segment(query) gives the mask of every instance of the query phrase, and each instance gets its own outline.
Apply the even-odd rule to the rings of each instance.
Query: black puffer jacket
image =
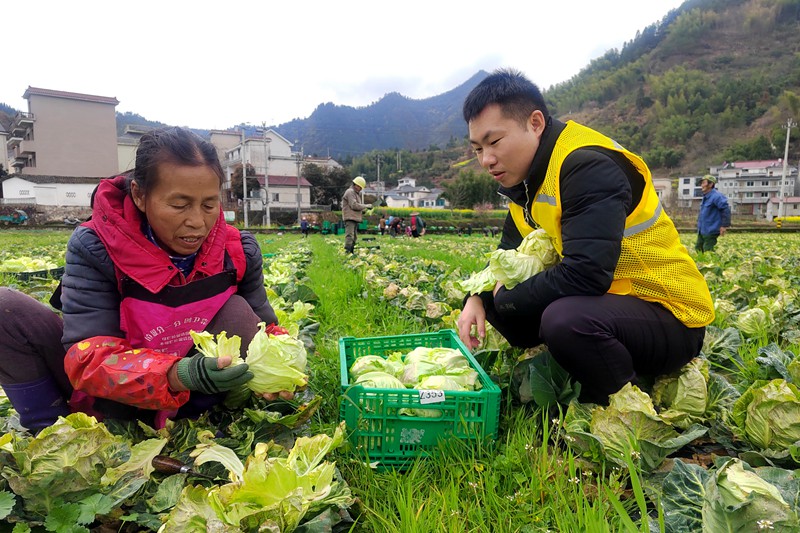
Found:
[[[485,306],[490,299],[500,315],[509,317],[542,313],[549,304],[559,298],[574,295],[601,295],[609,290],[620,254],[625,221],[641,197],[645,181],[622,154],[600,148],[581,148],[568,155],[562,166],[560,180],[560,191],[562,206],[561,228],[563,245],[563,259],[559,264],[529,279],[509,291],[502,287],[493,299],[490,292],[482,295]],[[530,213],[534,196],[543,182],[556,140],[565,127],[564,123],[551,119],[544,132],[526,180],[511,189],[501,188],[499,192]],[[503,249],[514,249],[521,243],[522,237],[509,213],[505,222],[499,247]]]
[[[60,293],[50,302],[64,312],[64,329],[62,341],[67,350],[74,343],[90,337],[103,335],[108,336],[125,337],[120,328],[120,299],[114,265],[103,243],[92,229],[81,226],[72,234],[67,247],[66,260],[69,275],[62,280],[64,290],[69,296],[62,301]],[[277,318],[267,298],[263,285],[262,258],[261,251],[254,236],[248,232],[241,231],[241,239],[246,261],[246,271],[236,292],[246,299],[259,317],[267,323],[277,323]]]

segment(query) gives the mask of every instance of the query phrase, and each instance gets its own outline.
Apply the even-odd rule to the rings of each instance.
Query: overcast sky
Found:
[[[479,71],[507,67],[521,70],[543,89],[573,77],[592,60],[634,38],[635,34],[682,4],[682,0],[413,0],[398,2],[347,0],[229,0],[225,1],[143,0],[120,2],[112,0],[26,0],[3,6],[6,33],[0,82],[0,101],[22,111],[28,107],[22,96],[28,86],[113,97],[120,101],[116,111],[137,113],[150,120],[193,128],[224,129],[244,122],[273,125],[309,116],[321,102],[363,107],[394,91],[414,99],[428,98],[455,88]]]

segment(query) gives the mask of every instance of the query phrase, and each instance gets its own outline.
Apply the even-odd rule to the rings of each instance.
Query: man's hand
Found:
[[[200,353],[191,356],[183,358],[176,363],[169,372],[169,378],[177,378],[177,384],[174,379],[169,379],[172,390],[186,390],[197,391],[207,394],[212,394],[233,389],[245,383],[254,377],[246,363],[231,366],[231,356],[207,357]]]
[[[473,350],[479,347],[485,337],[485,320],[486,316],[482,301],[479,296],[473,295],[468,298],[460,315],[457,323],[459,336],[461,340],[469,349]],[[476,326],[478,337],[471,335],[472,325]]]
[[[720,236],[724,236],[728,228],[724,227],[720,227]]]

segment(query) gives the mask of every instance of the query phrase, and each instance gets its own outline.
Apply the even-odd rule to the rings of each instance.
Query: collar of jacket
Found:
[[[153,293],[157,293],[170,283],[180,284],[183,277],[178,268],[174,266],[167,252],[150,241],[142,232],[142,214],[135,205],[129,193],[129,180],[126,174],[101,181],[95,193],[92,218],[92,226],[104,245],[117,270],[135,281]],[[222,271],[224,262],[225,230],[224,217],[220,206],[220,216],[198,252],[191,278],[206,277]]]
[[[567,124],[550,117],[543,132],[537,149],[525,180],[511,188],[500,187],[498,192],[517,204],[524,207],[543,183],[552,153],[557,140]]]

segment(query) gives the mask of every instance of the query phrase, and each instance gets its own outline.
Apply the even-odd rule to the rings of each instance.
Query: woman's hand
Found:
[[[246,363],[230,366],[233,359],[229,356],[222,356],[218,358],[206,357],[200,353],[182,358],[173,365],[168,372],[168,380],[170,388],[174,391],[183,391],[188,390],[197,391],[207,394],[213,394],[234,389],[252,379],[253,375]]]

